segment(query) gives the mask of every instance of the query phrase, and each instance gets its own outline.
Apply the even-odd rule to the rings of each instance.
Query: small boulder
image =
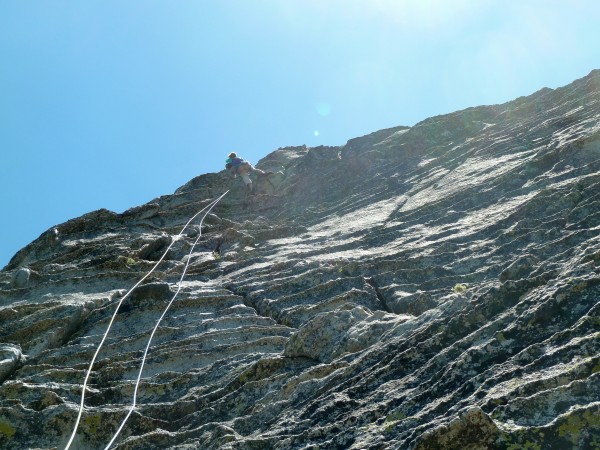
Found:
[[[15,288],[22,288],[26,287],[29,282],[31,274],[31,270],[24,267],[19,269],[13,274],[12,281],[12,286]]]
[[[304,356],[325,363],[329,363],[345,354],[361,351],[379,340],[384,333],[400,322],[409,321],[409,316],[389,314],[381,311],[373,312],[361,306],[357,306],[351,309],[344,309],[318,314],[300,327],[298,331],[291,336],[284,350],[284,355],[290,357]]]
[[[25,358],[23,354],[20,346],[11,344],[0,344],[0,383],[2,383],[5,379],[9,377],[11,373],[18,368]]]

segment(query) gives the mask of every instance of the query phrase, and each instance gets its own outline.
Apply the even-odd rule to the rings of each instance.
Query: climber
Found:
[[[253,186],[252,181],[249,175],[251,172],[255,172],[260,175],[266,175],[263,171],[254,167],[253,165],[243,159],[244,158],[237,157],[237,153],[233,152],[228,155],[225,167],[232,173],[233,177],[240,175],[245,185],[251,193],[253,190]]]

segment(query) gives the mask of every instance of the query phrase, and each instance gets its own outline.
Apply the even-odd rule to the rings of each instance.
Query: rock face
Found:
[[[64,448],[77,418],[84,376],[118,303],[123,301],[90,375],[82,417],[72,449],[104,449],[128,411],[147,338],[169,301],[177,295],[155,335],[146,360],[135,409],[115,443],[117,449],[191,448],[250,449],[600,449],[600,72],[596,71],[564,88],[541,91],[505,104],[474,108],[353,139],[341,147],[295,147],[276,150],[256,165],[273,174],[256,179],[252,197],[223,173],[200,175],[172,194],[117,215],[103,209],[54,227],[15,255],[0,277],[0,449]],[[181,234],[187,219],[230,188],[199,229],[200,216]],[[156,270],[127,297],[125,293],[156,265]]]

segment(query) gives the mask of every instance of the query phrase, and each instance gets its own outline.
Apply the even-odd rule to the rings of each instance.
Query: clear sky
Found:
[[[228,152],[236,151],[253,163],[278,147],[293,145],[343,145],[348,139],[397,125],[412,125],[426,118],[472,106],[505,102],[545,87],[557,88],[600,68],[600,2],[596,0],[46,0],[0,0],[0,194],[1,206],[0,268],[19,250],[52,226],[101,207],[119,212],[171,192],[199,174],[221,170]]]

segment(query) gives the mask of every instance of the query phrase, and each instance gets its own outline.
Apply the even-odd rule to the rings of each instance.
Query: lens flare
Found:
[[[330,104],[325,102],[321,102],[316,104],[316,109],[319,115],[323,116],[327,116],[331,113],[332,109]]]

